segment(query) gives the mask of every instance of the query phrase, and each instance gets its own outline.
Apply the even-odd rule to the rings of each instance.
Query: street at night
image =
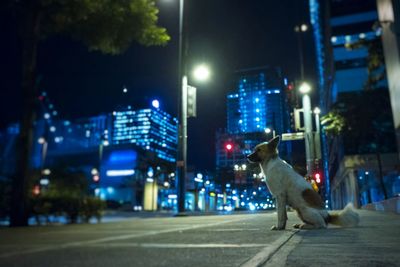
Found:
[[[400,259],[400,250],[398,238],[400,234],[400,222],[396,215],[360,210],[361,218],[360,226],[356,228],[338,228],[332,227],[325,230],[305,231],[292,230],[280,231],[270,231],[270,226],[275,223],[276,213],[230,215],[157,218],[132,218],[117,222],[89,225],[38,227],[26,229],[0,229],[0,266],[20,266],[117,266],[271,266],[397,266]],[[300,222],[294,213],[290,211],[288,225]]]
[[[0,46],[0,128],[0,267],[100,266],[400,266],[400,0],[120,0],[2,0],[0,4],[1,41]]]

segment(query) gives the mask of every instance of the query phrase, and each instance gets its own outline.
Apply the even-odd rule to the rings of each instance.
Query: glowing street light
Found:
[[[209,79],[210,75],[210,71],[208,67],[206,65],[202,64],[195,68],[193,72],[193,76],[194,76],[196,80],[201,81],[205,81]]]
[[[302,94],[309,94],[307,93],[311,92],[311,87],[308,83],[304,82],[300,85],[299,90]]]

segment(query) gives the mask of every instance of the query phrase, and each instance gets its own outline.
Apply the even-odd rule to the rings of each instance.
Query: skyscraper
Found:
[[[287,83],[283,76],[279,68],[265,67],[246,69],[235,72],[237,89],[227,96],[227,127],[226,131],[218,131],[216,141],[216,166],[220,173],[224,172],[226,177],[230,176],[233,182],[242,184],[250,182],[254,175],[245,166],[247,163],[246,156],[258,143],[266,141],[274,136],[274,134],[280,134],[289,131],[289,117],[284,90]],[[283,155],[288,151],[283,144],[281,148]],[[267,128],[271,130],[266,133]],[[231,174],[235,171],[235,175]]]
[[[376,0],[333,0],[331,6],[331,16],[330,23],[332,30],[331,42],[333,47],[333,55],[335,63],[335,82],[336,88],[335,93],[363,90],[366,83],[369,77],[368,68],[368,58],[371,54],[371,43],[378,40],[377,44],[381,46],[380,40],[381,30],[377,23],[378,19],[376,4]],[[386,81],[383,80],[382,87],[387,87]],[[356,46],[357,43],[362,44]]]
[[[152,108],[150,109],[133,110],[129,109],[123,110],[113,112],[113,124],[112,143],[116,145],[123,144],[134,144],[146,150],[149,150],[155,152],[158,158],[171,162],[175,162],[177,150],[178,123],[176,118],[161,110],[156,108]]]

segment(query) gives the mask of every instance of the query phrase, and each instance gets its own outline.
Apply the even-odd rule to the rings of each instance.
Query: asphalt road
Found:
[[[263,213],[253,214],[157,218],[132,218],[117,222],[88,225],[78,225],[22,228],[16,229],[0,229],[0,266],[27,266],[31,267],[40,266],[145,266],[237,266],[243,265],[254,266],[262,262],[294,234],[293,230],[281,231],[270,231],[270,227],[275,223],[276,213]],[[291,223],[298,222],[294,214],[290,214]]]
[[[34,227],[13,229],[7,228],[0,228],[0,267],[27,266],[31,267],[64,266],[125,266],[242,266],[246,267],[263,266],[291,266],[295,267],[302,266],[400,266],[400,215],[385,213],[359,210],[360,218],[360,226],[352,228],[340,228],[332,226],[322,230],[305,230],[297,231],[291,230],[290,225],[300,222],[292,211],[288,213],[289,220],[285,231],[271,231],[270,227],[275,223],[277,213],[175,217],[159,217],[155,218],[135,217],[113,222],[91,225],[81,225]]]

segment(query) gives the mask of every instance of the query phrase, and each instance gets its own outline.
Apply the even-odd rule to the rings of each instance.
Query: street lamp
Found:
[[[306,152],[307,174],[311,175],[313,170],[314,152],[313,144],[314,144],[313,140],[312,125],[312,119],[311,102],[309,94],[311,91],[311,87],[308,83],[304,82],[299,86],[299,91],[303,94],[302,99],[303,112],[304,122],[304,129],[305,148]]]
[[[321,149],[320,130],[320,115],[321,111],[319,107],[315,107],[317,108],[314,108],[315,121],[316,129],[314,141],[315,149],[315,156],[316,160],[320,160],[322,156],[321,153]]]
[[[193,72],[193,76],[194,76],[196,80],[200,81],[204,81],[208,80],[210,75],[210,71],[207,65],[203,64],[201,64],[196,67]]]
[[[297,24],[294,28],[294,30],[297,34],[299,54],[300,68],[301,79],[303,80],[304,78],[304,67],[303,58],[302,39],[302,34],[308,30],[308,25],[303,23],[304,24],[298,25]]]

